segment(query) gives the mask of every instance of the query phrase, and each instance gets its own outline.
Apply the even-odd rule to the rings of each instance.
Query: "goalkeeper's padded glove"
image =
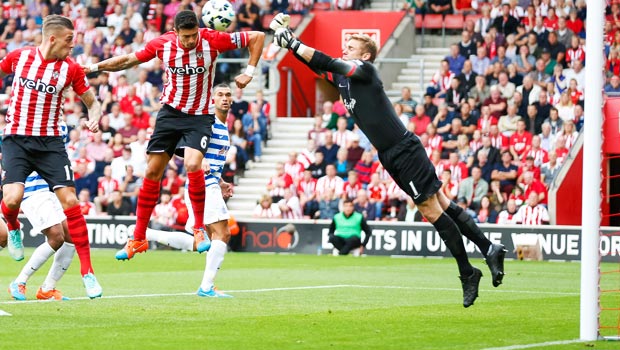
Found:
[[[272,20],[269,25],[270,29],[271,29],[275,32],[277,30],[281,28],[287,28],[289,24],[290,20],[290,16],[286,14],[280,13],[279,12]]]
[[[281,28],[275,31],[274,38],[274,44],[282,48],[287,48],[292,50],[296,52],[302,44],[301,41],[295,38],[291,30],[287,28]]]

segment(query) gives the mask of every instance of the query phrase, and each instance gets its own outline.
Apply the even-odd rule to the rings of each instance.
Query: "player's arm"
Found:
[[[228,199],[232,197],[233,193],[233,185],[230,183],[225,182],[224,180],[220,179],[219,183],[223,197],[224,199]]]
[[[248,34],[248,44],[249,58],[247,66],[245,72],[235,77],[235,81],[236,85],[240,88],[245,88],[249,84],[252,79],[254,71],[257,65],[262,54],[264,43],[265,33],[258,31],[249,31]]]
[[[332,221],[329,228],[328,236],[333,236],[335,233],[336,227],[335,222],[333,219]]]
[[[83,93],[80,97],[82,101],[86,106],[88,110],[88,120],[86,124],[89,130],[93,132],[97,132],[99,127],[98,126],[101,115],[101,105],[97,100],[95,95],[91,89],[90,89]]]
[[[110,58],[96,64],[93,64],[87,67],[83,67],[85,74],[87,74],[99,71],[105,71],[112,72],[124,70],[132,67],[142,63],[137,57],[135,53],[131,53],[124,55]]]
[[[364,69],[363,61],[356,60],[350,61],[345,61],[341,59],[331,57],[311,47],[304,45],[299,39],[295,38],[291,30],[287,28],[281,28],[274,34],[274,43],[280,47],[289,49],[297,58],[313,70],[329,80],[329,74],[320,74],[323,72],[338,74],[354,79],[363,80],[369,80],[372,76],[368,70]]]

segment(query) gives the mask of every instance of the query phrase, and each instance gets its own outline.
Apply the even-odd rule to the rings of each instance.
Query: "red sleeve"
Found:
[[[4,73],[9,74],[13,73],[14,71],[13,67],[15,61],[16,63],[16,59],[21,51],[22,50],[16,50],[9,53],[5,56],[5,58],[0,61],[0,68]]]
[[[88,91],[90,87],[88,80],[81,66],[71,60],[70,65],[69,71],[71,75],[71,83],[74,90],[79,97]]]
[[[143,49],[135,53],[136,57],[142,62],[147,62],[156,57],[158,49],[162,48],[163,44],[166,40],[167,34],[165,34],[153,40],[149,41]]]
[[[284,176],[284,180],[285,184],[284,188],[288,188],[293,185],[293,181],[291,176],[289,174],[285,173]]]
[[[221,51],[226,51],[233,50],[246,47],[249,45],[249,34],[246,32],[238,32],[228,33],[205,29],[201,29],[201,36],[207,38],[211,47],[216,50]]]

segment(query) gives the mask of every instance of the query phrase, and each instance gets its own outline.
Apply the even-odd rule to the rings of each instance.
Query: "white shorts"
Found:
[[[32,232],[40,232],[55,225],[63,222],[66,218],[62,206],[57,197],[54,193],[47,191],[49,192],[37,192],[29,197],[21,203],[21,208],[31,224],[33,228]]]
[[[205,203],[203,221],[205,225],[207,225],[221,221],[228,220],[230,217],[226,204],[223,199],[221,189],[219,186],[214,185],[206,188],[205,191]],[[188,191],[185,191],[185,201],[188,211],[189,216],[186,225],[186,229],[188,232],[192,232],[194,223],[195,221],[192,206],[189,197]]]

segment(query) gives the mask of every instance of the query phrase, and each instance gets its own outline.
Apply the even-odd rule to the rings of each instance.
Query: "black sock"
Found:
[[[449,206],[444,212],[455,222],[462,234],[478,246],[482,254],[486,257],[488,251],[491,243],[483,234],[472,218],[460,207],[455,202],[450,202]]]
[[[456,260],[459,270],[461,276],[469,276],[473,273],[473,269],[468,259],[460,232],[456,224],[446,213],[442,213],[440,217],[432,224],[437,230],[441,238]]]

